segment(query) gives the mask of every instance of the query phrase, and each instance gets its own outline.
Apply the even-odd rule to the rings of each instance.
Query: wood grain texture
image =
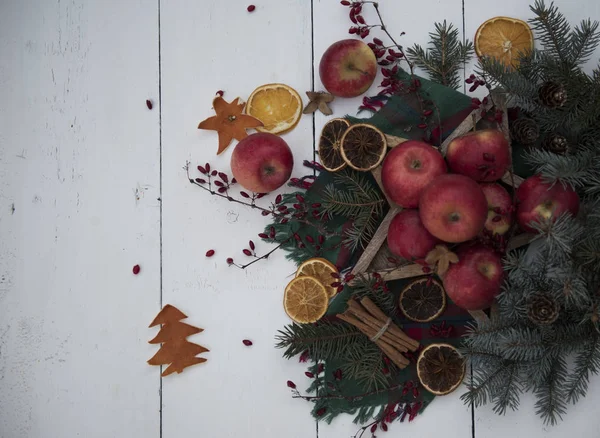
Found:
[[[159,370],[144,363],[154,350],[146,341],[152,336],[146,326],[159,308],[159,172],[158,111],[149,111],[144,101],[157,98],[157,10],[155,1],[105,1],[81,0],[43,1],[25,0],[0,3],[0,236],[0,435],[4,438],[62,437],[159,437]],[[137,277],[131,273],[135,263],[143,268]]]
[[[274,248],[257,237],[269,220],[249,208],[213,197],[188,183],[182,167],[188,159],[195,165],[210,162],[212,167],[230,173],[230,158],[237,141],[217,157],[217,136],[214,132],[197,130],[197,123],[212,114],[211,103],[217,90],[223,90],[227,102],[239,96],[246,101],[254,88],[267,83],[283,82],[297,90],[306,103],[305,91],[311,88],[311,48],[310,3],[296,0],[265,0],[258,3],[254,12],[247,13],[248,2],[238,0],[225,2],[188,0],[163,1],[162,12],[163,165],[164,229],[163,248],[164,302],[174,305],[189,316],[188,323],[205,328],[198,342],[210,349],[206,363],[163,380],[163,437],[170,438],[189,436],[239,437],[248,436],[304,438],[316,436],[315,420],[310,416],[311,404],[292,398],[285,381],[294,380],[300,389],[308,385],[304,364],[282,358],[282,351],[274,348],[276,332],[290,322],[283,309],[283,291],[296,269],[282,251],[244,270],[227,266],[228,256],[241,264],[252,260],[241,252],[252,238],[260,255]],[[282,136],[293,151],[295,164],[292,176],[298,177],[313,171],[302,166],[303,159],[313,159],[312,115],[304,115],[296,129]],[[270,205],[273,195],[260,200],[261,205]],[[204,256],[209,248],[217,252],[211,259]],[[252,347],[243,346],[242,339],[252,340]],[[240,186],[231,192],[239,198]]]

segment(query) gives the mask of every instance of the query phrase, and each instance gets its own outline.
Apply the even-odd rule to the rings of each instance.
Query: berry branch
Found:
[[[414,63],[407,58],[403,46],[396,41],[385,24],[377,2],[364,0],[351,2],[346,0],[342,0],[341,4],[350,8],[349,18],[355,26],[350,26],[349,33],[359,35],[363,40],[370,34],[370,30],[374,28],[380,28],[386,35],[393,45],[386,45],[378,38],[374,38],[368,45],[373,51],[377,59],[384,77],[380,85],[382,89],[376,97],[364,97],[363,104],[359,109],[367,109],[376,113],[384,104],[380,98],[397,94],[403,90],[414,94],[418,102],[421,120],[417,127],[430,136],[433,131],[431,124],[437,124],[437,129],[441,132],[441,118],[439,109],[435,103],[430,100],[426,100],[420,92],[421,82],[414,72]],[[371,4],[377,15],[380,24],[368,25],[361,13],[364,4]],[[405,62],[409,68],[410,81],[407,88],[396,76],[401,62]],[[437,140],[441,147],[441,134]],[[434,116],[436,121],[432,122]],[[404,35],[404,31],[400,35]]]

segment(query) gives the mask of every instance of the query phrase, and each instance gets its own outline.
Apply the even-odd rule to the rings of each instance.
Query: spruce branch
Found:
[[[534,5],[530,7],[531,11],[537,16],[529,21],[545,49],[554,57],[565,63],[570,61],[569,43],[570,39],[569,36],[571,28],[566,18],[552,2],[548,8],[545,4],[543,0],[536,0]]]
[[[458,29],[445,21],[442,23],[435,23],[435,31],[430,33],[429,32],[430,40],[427,50],[417,44],[406,50],[407,54],[414,65],[425,70],[428,74],[431,80],[446,86],[457,89],[461,83],[460,72],[466,62],[470,60],[474,52],[473,44],[468,40],[464,43],[460,40]]]
[[[389,385],[389,374],[384,373],[385,364],[382,359],[382,353],[375,343],[363,336],[359,342],[362,346],[358,348],[350,350],[343,355],[343,363],[342,367],[343,375],[356,381],[360,386],[362,390],[367,391],[382,389]]]
[[[567,369],[565,361],[562,357],[557,357],[551,365],[550,371],[542,383],[534,392],[537,397],[536,408],[536,414],[542,418],[545,424],[556,425],[558,420],[562,420],[562,416],[566,413],[566,408],[565,387],[567,376]]]
[[[568,377],[566,391],[567,397],[567,401],[574,404],[582,397],[586,395],[588,388],[590,374],[597,374],[600,370],[600,337],[596,332],[591,338],[584,343],[575,359],[575,365],[572,374]]]
[[[354,350],[360,350],[363,346],[364,335],[357,329],[349,324],[323,321],[316,324],[307,324],[299,325],[294,323],[286,326],[283,330],[278,331],[276,348],[285,349],[283,356],[288,359],[292,357],[300,354],[307,350],[310,351],[310,356],[321,360],[325,360],[340,357],[343,353],[347,353]]]
[[[600,34],[598,31],[599,23],[596,21],[593,22],[589,19],[582,21],[580,25],[575,27],[569,38],[569,42],[570,62],[574,65],[580,65],[586,63],[594,52],[600,42]]]
[[[339,215],[352,219],[352,224],[345,232],[344,244],[353,251],[366,246],[376,231],[382,216],[386,203],[382,195],[371,181],[364,175],[355,171],[344,169],[334,174],[334,183],[326,186],[323,195],[322,204],[324,213],[331,215]]]

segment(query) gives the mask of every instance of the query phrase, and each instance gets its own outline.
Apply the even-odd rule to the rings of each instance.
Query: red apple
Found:
[[[457,306],[466,310],[482,310],[491,306],[495,297],[500,291],[503,278],[503,269],[500,256],[490,248],[477,244],[477,245],[460,248],[458,252],[459,263],[451,264],[443,279],[443,285],[449,297]]]
[[[376,58],[372,50],[362,40],[346,39],[337,42],[331,45],[325,52],[320,60],[319,71],[320,78],[323,85],[327,91],[335,96],[344,97],[355,97],[367,91],[374,81],[378,67]]]
[[[499,184],[495,183],[480,183],[480,187],[486,198],[488,205],[488,214],[484,229],[488,230],[492,235],[496,234],[503,235],[509,230],[512,223],[512,213],[511,215],[512,201],[511,196],[505,188]]]
[[[488,205],[484,194],[478,184],[466,176],[455,174],[445,174],[438,177],[425,187],[419,202],[419,213],[424,226],[432,235],[443,241],[454,243],[463,242],[474,238],[481,232],[487,219]]]
[[[231,170],[237,182],[247,190],[258,193],[266,193],[274,191],[286,183],[291,174],[293,166],[293,155],[287,143],[279,136],[269,133],[254,133],[243,139],[236,145],[231,158]]]
[[[493,129],[487,129],[468,133],[468,134],[453,139],[448,146],[446,157],[449,166],[452,172],[461,174],[469,177],[477,181],[486,182],[496,181],[502,177],[510,165],[510,155],[509,144],[501,131]]]
[[[388,230],[387,241],[389,249],[392,254],[396,255],[408,260],[423,259],[432,250],[439,241],[426,230],[421,221],[417,210],[403,210],[396,215],[390,223]]]
[[[529,225],[530,223],[537,222],[541,219],[555,221],[558,217],[564,213],[569,212],[574,216],[579,212],[579,196],[570,186],[566,187],[559,182],[552,185],[543,181],[541,175],[535,175],[525,180],[518,188],[516,194],[518,203],[517,212],[517,220],[520,226],[526,231],[535,233],[537,231]]]
[[[400,144],[391,150],[384,159],[381,175],[383,188],[391,200],[405,208],[416,208],[419,204],[419,199],[424,187],[437,177],[447,172],[447,166],[441,154],[429,144],[419,141],[411,140]]]

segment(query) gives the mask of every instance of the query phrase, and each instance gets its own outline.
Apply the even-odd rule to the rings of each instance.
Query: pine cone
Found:
[[[551,134],[546,137],[542,143],[542,147],[547,150],[556,154],[564,155],[568,150],[568,143],[567,139],[563,136],[558,134]]]
[[[511,135],[512,139],[525,146],[533,145],[539,137],[540,130],[537,124],[533,119],[527,118],[521,118],[514,121],[511,125]]]
[[[562,107],[565,103],[567,99],[567,94],[565,88],[560,84],[552,81],[548,81],[542,85],[539,89],[539,98],[542,104],[548,107],[553,108]]]
[[[549,325],[556,321],[559,315],[560,308],[558,303],[547,295],[539,292],[531,297],[528,304],[528,316],[531,321],[539,325]]]

